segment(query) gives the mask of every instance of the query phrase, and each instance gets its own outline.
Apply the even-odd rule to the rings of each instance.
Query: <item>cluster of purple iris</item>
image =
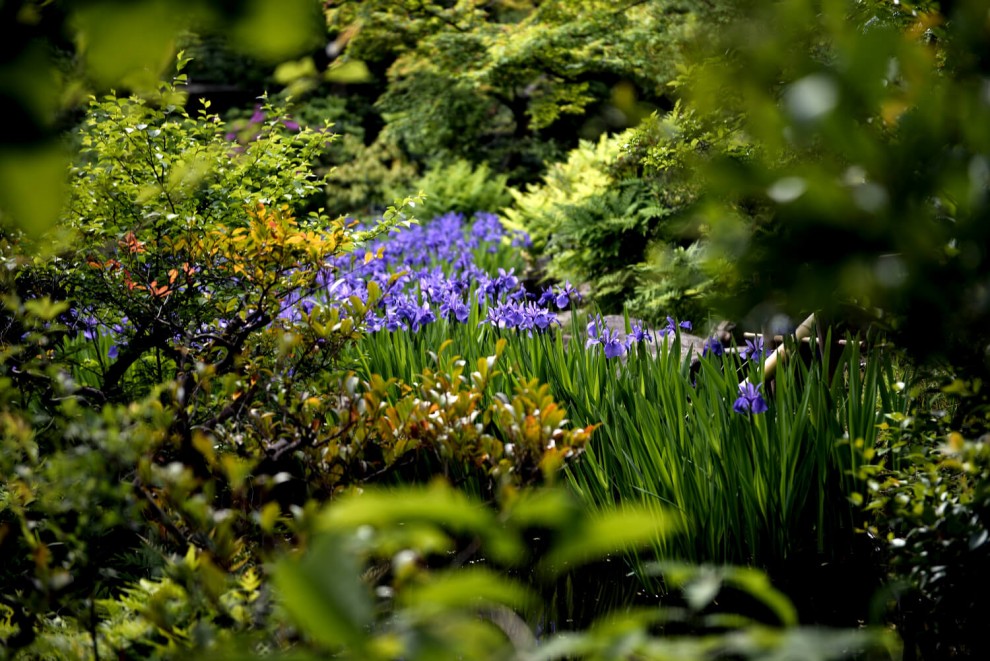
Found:
[[[370,332],[409,330],[416,332],[439,319],[467,323],[473,310],[479,311],[479,324],[528,332],[543,332],[558,324],[556,313],[581,300],[579,292],[568,282],[544,289],[539,295],[528,292],[512,269],[488,273],[477,265],[478,255],[496,253],[503,242],[522,247],[530,243],[526,233],[509,234],[495,214],[478,212],[469,224],[461,213],[447,213],[427,223],[377,241],[366,247],[376,258],[360,262],[352,256],[340,256],[331,263],[320,278],[326,302],[339,303],[356,296],[367,303],[369,283],[375,282],[382,295],[366,316],[365,329]],[[660,341],[675,334],[679,329],[692,330],[692,323],[667,317],[666,325],[652,333],[636,321],[625,338],[609,327],[598,314],[587,325],[586,348],[600,345],[607,359],[623,357],[635,343]],[[740,413],[764,413],[768,408],[758,388],[745,381],[733,408]],[[297,321],[317,303],[313,298],[284,301],[282,318]],[[745,360],[763,355],[762,338],[755,338],[739,353]],[[88,317],[80,324],[87,338],[95,339],[98,324]],[[712,337],[704,346],[704,354],[722,355],[722,344]],[[109,330],[113,337],[123,335],[126,319]],[[110,359],[117,355],[116,341],[111,346]]]
[[[342,256],[330,264],[324,284],[331,303],[355,296],[366,302],[369,283],[374,282],[383,295],[364,320],[367,332],[410,330],[414,332],[441,319],[467,324],[475,308],[480,312],[480,323],[532,333],[546,331],[557,323],[556,310],[564,310],[581,297],[571,283],[545,288],[539,295],[528,292],[513,269],[498,268],[497,273],[487,273],[477,264],[479,256],[496,253],[504,242],[518,247],[528,245],[529,237],[524,233],[507,231],[495,214],[479,212],[468,222],[463,214],[452,212],[372,243],[366,250],[379,257],[360,263],[352,257]]]
[[[673,318],[668,316],[666,320],[666,325],[652,334],[638,322],[632,322],[631,332],[621,339],[618,333],[606,325],[600,315],[596,315],[589,322],[586,329],[587,333],[586,348],[593,346],[601,346],[607,358],[615,358],[624,356],[633,344],[640,342],[652,342],[656,339],[673,336],[678,329],[691,330],[692,326],[690,321],[676,322]]]

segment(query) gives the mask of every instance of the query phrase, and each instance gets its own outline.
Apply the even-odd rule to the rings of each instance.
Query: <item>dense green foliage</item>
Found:
[[[424,218],[432,218],[450,212],[471,213],[478,210],[497,211],[508,205],[511,199],[507,185],[507,176],[493,173],[485,163],[475,168],[468,161],[460,160],[446,166],[437,166],[427,171],[423,176],[413,183],[411,189],[405,190],[385,187],[391,196],[399,198],[417,194],[424,195],[424,200],[420,212]]]
[[[57,219],[66,190],[64,172],[69,156],[60,145],[60,135],[72,121],[73,111],[91,89],[98,93],[114,87],[145,91],[155,91],[161,74],[171,67],[176,39],[190,27],[207,30],[223,25],[230,44],[268,63],[300,55],[319,44],[320,27],[318,6],[309,0],[285,0],[276,6],[254,0],[183,0],[167,3],[156,0],[138,0],[123,7],[116,0],[73,1],[12,0],[0,6],[0,43],[0,77],[9,120],[0,134],[0,224],[40,234]],[[36,186],[45,194],[34,194]]]
[[[24,659],[101,658],[898,658],[955,658],[984,658],[989,648],[979,622],[988,592],[987,316],[987,213],[990,165],[987,8],[982,0],[603,1],[461,0],[21,1],[0,3],[0,93],[12,115],[0,134],[0,654]],[[752,335],[745,346],[711,323],[724,316],[785,335],[767,367]],[[198,59],[165,84],[160,76],[187,46]],[[813,311],[815,332],[801,345],[786,332]]]
[[[683,47],[700,33],[728,16],[716,3],[631,2],[625,7],[598,0],[550,3],[462,0],[455,2],[405,2],[393,0],[331,2],[327,12],[330,28],[342,44],[343,60],[361,60],[388,80],[376,103],[386,121],[385,131],[394,136],[415,158],[446,161],[459,158],[488,163],[514,180],[527,180],[544,168],[542,164],[574,145],[579,136],[594,137],[604,129],[631,126],[644,112],[643,107],[665,103],[667,83],[674,78]]]
[[[987,578],[988,543],[990,466],[985,437],[970,441],[954,429],[947,410],[923,405],[920,398],[903,411],[889,415],[881,430],[881,452],[887,456],[884,469],[870,474],[868,498],[872,515],[867,518],[870,534],[889,543],[890,572],[902,579],[892,586],[891,595],[899,603],[898,616],[907,648],[920,654],[922,658],[981,657],[987,653],[987,642],[974,618],[982,608]],[[973,397],[959,382],[952,397]],[[930,618],[932,612],[942,613],[942,617]]]
[[[729,306],[737,312],[757,304],[773,304],[795,317],[812,308],[839,315],[852,307],[869,312],[918,357],[946,356],[959,371],[986,373],[987,312],[986,297],[987,194],[988,106],[983,88],[987,63],[986,4],[977,1],[948,3],[845,3],[787,2],[780,11],[757,12],[719,43],[731,47],[731,56],[711,58],[687,75],[690,97],[712,122],[724,123],[727,117],[741,120],[738,137],[753,147],[746,160],[722,152],[702,169],[711,185],[698,221],[712,225],[721,253],[734,263],[744,284]],[[767,38],[751,39],[754,29]]]

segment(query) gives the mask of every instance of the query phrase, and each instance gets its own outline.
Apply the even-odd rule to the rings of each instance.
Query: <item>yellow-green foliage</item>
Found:
[[[612,126],[628,127],[670,93],[667,85],[676,75],[676,64],[684,59],[686,44],[732,15],[735,8],[724,3],[684,2],[675,8],[666,0],[638,1],[619,6],[609,0],[582,0],[574,2],[489,2],[474,0],[397,3],[392,0],[341,0],[326,7],[328,23],[347,57],[372,62],[387,74],[387,84],[375,103],[390,132],[417,159],[462,159],[490,163],[516,180],[531,181],[548,155],[573,146],[582,123],[595,135],[605,129],[601,106],[614,107]]]
[[[389,197],[403,198],[411,194],[422,193],[425,197],[421,210],[417,210],[423,218],[431,218],[449,212],[459,212],[469,214],[477,211],[498,212],[511,201],[506,174],[496,174],[485,162],[476,167],[466,160],[458,160],[450,164],[432,167],[424,176],[413,182],[409,188],[386,188]]]
[[[528,186],[525,194],[513,190],[514,204],[503,212],[509,224],[530,232],[536,252],[546,255],[545,272],[551,278],[589,283],[600,307],[608,311],[620,311],[624,305],[635,316],[655,321],[670,313],[681,318],[703,319],[708,313],[707,297],[713,289],[729,286],[722,264],[708,258],[707,229],[692,222],[691,214],[704,186],[695,175],[697,164],[715,153],[741,155],[743,149],[730,141],[733,134],[725,127],[710,129],[679,105],[665,116],[650,115],[638,127],[609,138],[603,137],[595,147],[586,142],[570,153],[566,162],[552,166],[540,184]]]
[[[620,152],[623,136],[608,137],[603,135],[596,143],[582,140],[578,147],[569,153],[566,161],[552,165],[544,176],[541,183],[527,185],[524,191],[509,189],[514,201],[512,206],[502,212],[510,228],[529,232],[535,251],[541,251],[563,221],[563,207],[579,204],[605,189],[610,182],[608,167]]]

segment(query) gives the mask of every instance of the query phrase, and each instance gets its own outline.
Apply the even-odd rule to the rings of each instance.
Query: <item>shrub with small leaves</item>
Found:
[[[885,442],[882,469],[876,470],[869,481],[868,531],[882,545],[897,601],[894,615],[900,622],[906,644],[926,658],[981,658],[990,652],[990,647],[980,627],[990,585],[990,446],[985,439],[968,439],[953,429],[947,415],[938,411],[918,411],[912,415],[892,414],[883,426]]]

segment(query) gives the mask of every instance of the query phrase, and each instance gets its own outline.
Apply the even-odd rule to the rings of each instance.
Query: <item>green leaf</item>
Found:
[[[317,74],[315,63],[311,57],[306,57],[295,61],[285,62],[277,67],[274,73],[274,78],[279,84],[286,85],[295,81],[301,78],[311,77]]]
[[[701,610],[713,601],[721,589],[722,585],[722,580],[718,573],[710,571],[702,572],[693,580],[684,587],[684,595],[690,607],[694,610]]]
[[[322,21],[317,4],[307,0],[281,0],[275,3],[268,0],[251,0],[241,18],[233,26],[232,35],[234,42],[243,50],[262,60],[276,63],[304,53],[318,45],[323,29]]]
[[[318,526],[325,531],[348,531],[366,524],[380,528],[421,523],[441,526],[458,533],[474,533],[485,540],[487,549],[494,559],[512,563],[522,556],[524,550],[519,540],[506,534],[490,509],[478,502],[471,500],[463,493],[442,482],[436,482],[428,487],[407,487],[391,490],[369,490],[339,501],[324,511],[318,520]]]
[[[520,492],[518,497],[508,508],[508,521],[521,528],[530,527],[536,527],[559,528],[573,521],[580,512],[574,500],[565,491],[544,489],[537,491],[524,490]]]
[[[372,76],[365,62],[358,60],[351,60],[346,62],[335,61],[327,70],[324,75],[324,79],[328,82],[347,84],[371,82]]]
[[[435,613],[450,609],[469,609],[484,605],[502,604],[518,610],[535,604],[536,596],[528,588],[493,571],[482,567],[469,567],[434,575],[427,584],[415,586],[402,592],[400,601],[405,606],[424,610]]]
[[[629,552],[637,548],[647,546],[667,538],[678,529],[675,518],[658,508],[638,507],[625,507],[596,515],[581,526],[575,529],[542,560],[538,569],[556,575],[582,564],[603,558],[613,553]]]
[[[711,602],[724,584],[740,590],[760,601],[776,614],[782,627],[798,626],[798,619],[795,607],[785,595],[773,587],[767,575],[761,571],[753,568],[728,566],[717,567],[705,566],[697,566],[674,562],[664,562],[654,565],[653,570],[662,573],[670,586],[682,588],[692,608],[699,609]]]
[[[52,301],[48,296],[37,299],[29,300],[24,303],[25,310],[39,319],[45,321],[50,321],[69,308],[69,304],[64,301]]]
[[[101,84],[109,87],[123,82],[129,86],[141,89],[153,89],[157,83],[161,72],[172,62],[174,39],[181,26],[180,14],[172,4],[161,0],[146,0],[132,3],[100,2],[83,6],[75,14],[78,31],[77,37],[86,59],[89,73]]]
[[[372,601],[360,576],[360,571],[354,557],[344,551],[342,543],[336,536],[320,536],[301,561],[285,557],[276,564],[273,579],[283,605],[298,626],[314,640],[329,647],[346,645],[357,651],[366,645],[366,629],[373,620]]]
[[[66,191],[66,173],[68,162],[66,155],[57,145],[35,146],[28,149],[6,148],[0,151],[0,223],[14,226],[34,237],[40,236],[53,225],[61,211]]]

